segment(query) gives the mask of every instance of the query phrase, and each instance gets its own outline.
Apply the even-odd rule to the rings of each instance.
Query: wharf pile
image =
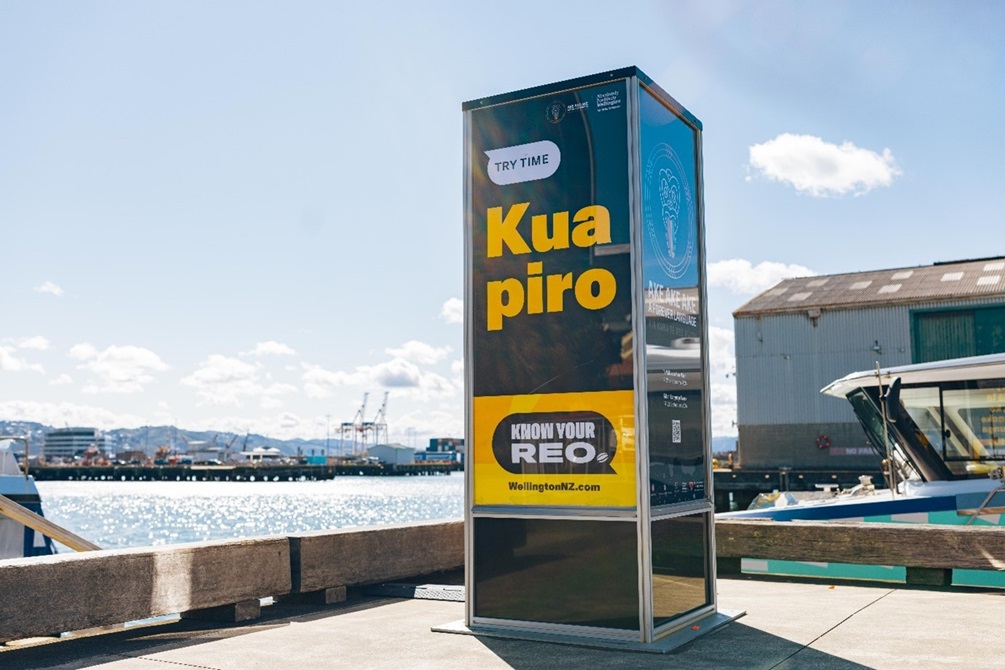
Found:
[[[31,475],[38,481],[282,481],[310,481],[331,479],[341,476],[419,476],[448,475],[454,468],[450,463],[383,464],[379,463],[342,463],[330,465],[281,464],[271,465],[162,465],[48,466],[32,468]]]

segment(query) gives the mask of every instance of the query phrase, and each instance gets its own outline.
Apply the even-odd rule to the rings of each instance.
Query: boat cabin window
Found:
[[[943,408],[947,431],[950,435],[951,448],[947,458],[958,457],[962,459],[967,472],[983,475],[1005,460],[1005,383],[996,382],[975,382],[955,388],[947,386],[943,391]]]
[[[1005,462],[1005,380],[978,380],[965,382],[904,386],[899,391],[900,405],[910,419],[911,430],[892,431],[891,441],[901,443],[913,463],[918,466],[918,460],[927,458],[937,471],[943,468],[933,461],[938,455],[954,478],[981,477]],[[880,401],[875,387],[849,394],[848,399],[872,438],[882,435],[882,420],[879,416]]]

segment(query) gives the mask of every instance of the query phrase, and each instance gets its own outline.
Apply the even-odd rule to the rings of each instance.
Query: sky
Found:
[[[462,102],[631,65],[638,66],[702,121],[710,367],[713,436],[736,435],[733,311],[783,278],[904,267],[1002,254],[1001,188],[1005,139],[999,120],[1005,94],[1005,4],[993,1],[773,2],[680,1],[472,2],[45,2],[5,0],[0,15],[0,419],[107,429],[172,424],[184,429],[256,433],[280,439],[335,437],[370,395],[363,417],[373,419],[386,393],[390,440],[423,447],[431,436],[464,436]]]

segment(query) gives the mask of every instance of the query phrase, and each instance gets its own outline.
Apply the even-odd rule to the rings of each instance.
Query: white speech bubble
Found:
[[[488,158],[487,171],[492,182],[498,185],[506,185],[544,179],[553,175],[559,167],[561,159],[560,149],[555,143],[546,140],[485,151]]]

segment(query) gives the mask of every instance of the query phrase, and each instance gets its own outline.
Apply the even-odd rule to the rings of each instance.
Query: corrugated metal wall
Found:
[[[737,372],[738,424],[755,425],[789,423],[856,422],[847,402],[822,395],[819,391],[832,381],[853,372],[874,367],[877,359],[883,367],[909,363],[911,354],[909,310],[905,307],[887,307],[858,310],[824,312],[814,321],[805,314],[788,314],[736,319],[735,336]],[[873,351],[878,342],[881,352]]]
[[[850,310],[823,311],[814,320],[807,312],[767,315],[735,319],[737,410],[742,462],[745,466],[772,467],[777,465],[818,466],[836,463],[823,449],[820,453],[807,452],[805,444],[813,444],[826,425],[830,431],[838,430],[841,424],[852,425],[861,433],[858,422],[846,401],[821,394],[820,390],[829,383],[852,372],[874,368],[877,362],[883,367],[912,363],[911,314],[915,310],[961,308],[1002,303],[1000,297],[994,299],[884,306]],[[866,458],[842,459],[838,461],[866,463]],[[798,453],[806,453],[806,462],[796,462]]]

